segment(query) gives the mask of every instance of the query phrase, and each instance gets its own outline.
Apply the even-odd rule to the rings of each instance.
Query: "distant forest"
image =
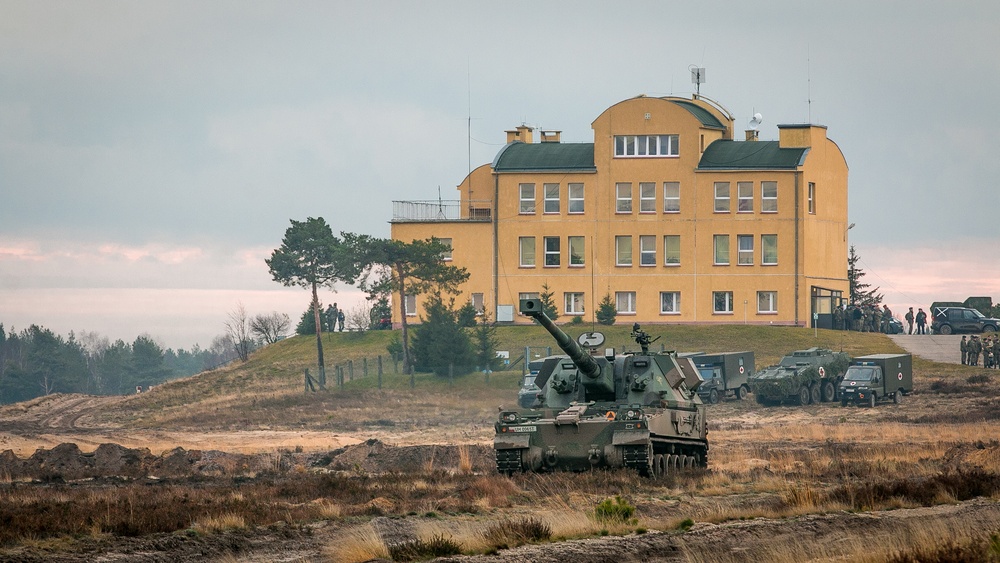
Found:
[[[19,331],[7,329],[0,322],[0,404],[18,402],[54,393],[82,393],[100,395],[134,394],[138,385],[144,390],[168,380],[191,375],[225,364],[237,357],[232,341],[226,336],[216,337],[209,349],[201,349],[197,344],[189,351],[164,349],[148,336],[138,336],[131,344],[120,339],[113,342],[97,333],[85,332],[64,337],[36,324]]]

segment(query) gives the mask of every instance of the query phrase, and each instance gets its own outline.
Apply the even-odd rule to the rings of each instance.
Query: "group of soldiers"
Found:
[[[992,338],[986,337],[980,339],[978,335],[972,335],[969,340],[963,335],[960,345],[960,349],[963,365],[978,366],[980,357],[982,354],[982,367],[987,368],[1000,369],[1000,336]]]
[[[891,333],[890,321],[893,317],[890,309],[884,304],[881,309],[877,304],[865,305],[848,304],[845,308],[837,307],[833,308],[833,328],[837,330],[848,330],[862,332],[879,332],[887,334]]]
[[[338,326],[341,333],[344,329],[345,315],[343,310],[338,309],[337,303],[335,303],[326,309],[325,314],[321,317],[324,324],[323,328],[328,332],[337,332]]]

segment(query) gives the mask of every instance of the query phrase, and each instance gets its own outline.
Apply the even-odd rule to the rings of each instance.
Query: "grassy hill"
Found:
[[[521,371],[520,361],[509,370],[494,372],[487,383],[481,372],[454,378],[454,382],[429,374],[416,373],[414,390],[410,388],[410,377],[396,371],[385,349],[396,331],[324,334],[324,349],[327,366],[327,391],[304,393],[304,371],[317,375],[315,341],[313,336],[292,337],[257,351],[247,361],[165,384],[146,394],[133,396],[115,406],[114,412],[104,413],[103,418],[138,428],[264,429],[329,429],[335,431],[358,431],[373,426],[392,426],[411,431],[464,421],[474,426],[492,425],[497,406],[514,404]],[[853,356],[868,353],[902,351],[884,335],[784,327],[734,325],[710,326],[658,325],[647,327],[652,337],[660,337],[650,349],[709,352],[754,350],[758,368],[777,362],[788,351],[816,346],[845,351]],[[499,327],[500,350],[509,350],[512,361],[523,356],[525,346],[542,347],[553,346],[553,353],[560,353],[550,336],[539,326]],[[607,337],[605,346],[621,351],[637,349],[629,336],[631,325],[598,327]],[[589,325],[563,325],[563,329],[573,337],[593,328]],[[377,389],[377,356],[383,357],[382,389]],[[336,384],[337,365],[344,369],[345,385],[340,389]],[[350,381],[347,364],[353,361],[354,379]],[[363,365],[367,359],[368,375],[363,377]]]

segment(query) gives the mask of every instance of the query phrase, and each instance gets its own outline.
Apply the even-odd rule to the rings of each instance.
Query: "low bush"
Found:
[[[595,518],[600,522],[607,522],[626,523],[630,521],[634,515],[636,510],[634,506],[619,496],[606,499],[598,504],[595,509]]]

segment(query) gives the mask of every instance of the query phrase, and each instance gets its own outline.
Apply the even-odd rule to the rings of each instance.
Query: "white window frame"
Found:
[[[632,213],[632,184],[629,182],[620,182],[616,184],[616,212],[621,214]]]
[[[757,291],[757,302],[758,314],[777,314],[777,291]]]
[[[778,198],[777,181],[761,181],[761,213],[778,213]]]
[[[754,182],[737,182],[737,213],[752,213],[754,210]]]
[[[778,265],[778,234],[761,234],[761,264],[769,266]],[[768,246],[767,239],[773,240],[773,261],[768,261]]]
[[[583,183],[570,183],[568,186],[568,214],[582,214],[585,210],[585,189]]]
[[[737,235],[738,257],[737,264],[743,266],[754,265],[754,235]]]
[[[615,293],[615,305],[617,314],[635,315],[636,311],[636,292],[632,291],[619,291]]]
[[[634,261],[634,256],[631,235],[620,235],[615,237],[615,244],[616,266],[632,266]],[[627,250],[627,262],[623,261],[624,253]],[[627,242],[627,249],[625,247]]]
[[[663,135],[619,135],[614,137],[614,150],[616,158],[624,157],[633,158],[660,158],[669,157],[674,158],[679,156],[679,134],[665,134]]]
[[[713,235],[713,265],[730,265],[731,255],[731,251],[729,243],[729,235]],[[725,250],[724,254],[725,262],[719,260],[720,256],[720,244],[724,241]]]
[[[568,315],[583,315],[585,312],[585,294],[582,292],[564,292],[564,313]]]
[[[671,267],[680,266],[681,258],[680,235],[664,235],[663,239],[664,239],[663,245],[664,249],[664,265]],[[670,251],[669,250],[668,239],[672,240],[676,240],[676,254],[675,261],[671,261]]]
[[[731,197],[730,182],[714,182],[714,213],[730,213],[731,207]]]
[[[519,186],[519,214],[536,214],[536,204],[535,183],[521,183]]]
[[[449,248],[441,254],[441,260],[447,262],[453,260],[453,255],[452,238],[438,238],[437,240]]]
[[[640,235],[639,238],[640,262],[639,261],[640,266],[657,266],[656,240],[658,238],[654,235]]]
[[[536,238],[532,236],[530,237],[519,237],[519,263],[520,267],[534,268],[537,264],[536,257]],[[530,240],[530,249],[526,248]]]
[[[664,197],[663,208],[664,213],[680,213],[680,182],[663,182],[663,193]]]
[[[660,314],[673,315],[678,315],[681,313],[680,308],[680,291],[665,291],[660,293]]]
[[[557,267],[561,266],[561,244],[560,237],[543,237],[543,245],[544,267]]]
[[[560,184],[556,183],[543,183],[543,214],[556,214],[560,213]]]
[[[641,182],[639,185],[639,192],[640,202],[639,213],[656,213],[656,182]]]
[[[586,265],[585,252],[585,236],[567,236],[568,264],[571,267],[581,267]]]
[[[417,316],[416,297],[415,295],[404,295],[404,306],[405,316],[409,317],[413,317]]]
[[[807,187],[808,213],[811,214],[816,214],[816,184],[813,182],[809,182]]]
[[[733,314],[733,291],[717,291],[712,293],[713,303],[713,314]],[[720,302],[720,296],[722,299],[720,304],[724,307],[721,309],[719,308]]]

